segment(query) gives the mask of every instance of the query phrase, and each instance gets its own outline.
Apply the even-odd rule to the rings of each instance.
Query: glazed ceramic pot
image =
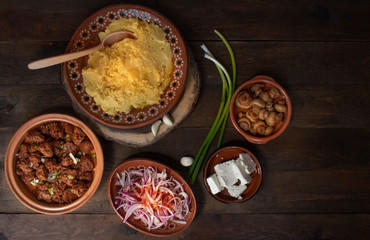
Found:
[[[88,201],[93,196],[99,185],[103,174],[104,164],[104,158],[102,149],[99,140],[90,128],[78,119],[68,115],[60,114],[45,114],[31,119],[20,127],[9,142],[5,156],[4,166],[6,179],[11,190],[18,200],[27,207],[37,212],[45,214],[53,215],[64,214],[76,210]],[[40,126],[40,125],[55,121],[68,123],[78,127],[85,133],[93,145],[96,156],[93,160],[95,169],[92,182],[86,193],[72,202],[63,204],[49,203],[37,199],[35,195],[27,188],[21,179],[16,173],[16,166],[17,156],[16,156],[21,144],[25,138],[26,133],[31,130]]]

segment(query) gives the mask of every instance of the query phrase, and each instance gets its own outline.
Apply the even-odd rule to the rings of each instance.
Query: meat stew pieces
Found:
[[[50,203],[70,203],[85,194],[92,182],[95,168],[93,158],[97,158],[95,152],[93,145],[86,135],[80,128],[64,122],[49,122],[27,132],[24,140],[20,146],[17,154],[16,173],[25,184],[30,191],[34,193],[37,199]]]

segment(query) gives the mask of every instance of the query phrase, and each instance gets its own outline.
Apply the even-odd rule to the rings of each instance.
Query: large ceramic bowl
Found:
[[[246,201],[255,195],[259,188],[262,181],[262,169],[258,160],[255,155],[248,150],[244,148],[236,146],[229,146],[218,150],[209,158],[207,162],[204,170],[204,174],[203,178],[206,188],[210,194],[218,200],[225,203],[234,204],[241,203]],[[246,153],[251,156],[251,157],[256,164],[256,170],[249,175],[252,177],[252,181],[247,184],[247,189],[241,194],[240,199],[235,198],[230,195],[225,187],[221,192],[213,195],[207,182],[208,177],[215,173],[214,167],[218,164],[221,163],[238,158],[241,153]]]
[[[140,169],[144,167],[151,167],[156,168],[158,172],[162,172],[165,169],[168,176],[172,177],[180,183],[183,183],[183,187],[185,191],[189,197],[190,201],[189,214],[185,217],[186,224],[178,224],[170,222],[166,228],[162,228],[154,229],[149,231],[145,225],[139,220],[135,220],[132,215],[127,219],[127,224],[134,229],[148,235],[160,237],[164,237],[174,235],[179,233],[183,231],[191,224],[194,219],[196,212],[196,200],[191,188],[185,180],[175,171],[169,167],[163,164],[153,160],[144,158],[135,158],[124,161],[115,168],[112,172],[109,179],[108,192],[108,196],[111,204],[113,208],[119,217],[123,220],[125,216],[126,212],[121,208],[117,210],[116,197],[121,186],[115,184],[118,180],[117,173],[120,174],[125,170],[129,170]]]
[[[9,142],[5,156],[4,165],[6,179],[11,190],[17,199],[27,207],[37,212],[51,215],[55,215],[67,213],[75,210],[84,204],[93,196],[99,185],[102,177],[104,166],[104,158],[102,149],[98,139],[91,129],[79,120],[71,116],[62,114],[45,114],[31,119],[20,127]],[[84,195],[70,203],[60,204],[49,203],[38,200],[34,194],[30,192],[18,175],[16,173],[16,164],[17,158],[16,154],[18,151],[21,144],[25,138],[25,134],[29,131],[45,123],[52,122],[52,121],[69,123],[80,128],[87,136],[93,144],[96,154],[96,158],[93,159],[95,168],[92,182],[86,193]]]
[[[64,63],[64,76],[68,91],[72,98],[83,111],[95,120],[103,124],[114,128],[127,129],[142,127],[152,123],[159,119],[165,114],[171,110],[179,100],[183,92],[187,75],[188,61],[187,53],[183,38],[178,30],[172,22],[159,13],[151,9],[142,6],[127,4],[119,4],[110,6],[102,9],[87,18],[77,29],[73,35],[67,47],[66,52],[76,52],[97,45],[100,41],[98,33],[104,31],[109,24],[113,21],[122,18],[138,18],[143,21],[157,24],[165,33],[170,45],[173,55],[173,70],[170,83],[162,95],[159,103],[144,108],[139,110],[133,110],[128,113],[121,113],[114,115],[110,115],[104,112],[99,105],[96,104],[93,98],[86,93],[82,77],[82,69],[87,64],[88,56],[80,58]]]
[[[276,138],[284,132],[288,125],[290,121],[292,114],[292,106],[291,101],[287,93],[284,88],[280,85],[272,78],[267,76],[259,75],[246,82],[239,87],[234,93],[230,103],[230,117],[234,126],[240,134],[246,138],[250,142],[258,144],[263,144],[268,142]],[[281,94],[280,97],[274,100],[276,104],[279,100],[284,100],[287,108],[286,112],[283,113],[284,117],[282,122],[276,124],[273,131],[271,135],[267,136],[253,135],[250,133],[243,130],[239,125],[237,121],[239,112],[242,112],[243,110],[237,107],[235,103],[236,98],[240,92],[245,90],[249,91],[254,84],[263,82],[264,86],[264,90],[267,91],[273,87],[277,88]]]

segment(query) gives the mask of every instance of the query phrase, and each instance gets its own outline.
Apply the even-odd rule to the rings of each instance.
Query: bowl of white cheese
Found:
[[[210,157],[205,167],[204,174],[204,182],[206,187],[210,194],[220,201],[226,203],[240,203],[249,199],[257,192],[262,180],[262,170],[259,162],[255,155],[248,150],[244,148],[236,146],[230,146],[218,150]]]

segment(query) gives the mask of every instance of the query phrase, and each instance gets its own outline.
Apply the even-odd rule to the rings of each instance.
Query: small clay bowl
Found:
[[[141,169],[141,168],[150,166],[154,168],[159,172],[162,172],[165,168],[167,174],[172,177],[179,182],[182,183],[185,191],[188,195],[191,202],[190,205],[190,213],[185,217],[186,224],[181,224],[169,223],[166,228],[161,228],[155,229],[148,231],[147,227],[139,220],[135,220],[131,215],[127,221],[127,225],[136,230],[145,234],[158,237],[165,237],[175,235],[185,230],[193,221],[196,214],[196,200],[193,192],[187,182],[183,179],[179,173],[167,166],[159,162],[150,159],[144,158],[134,158],[127,160],[123,161],[122,163],[115,167],[110,176],[108,184],[108,197],[112,206],[114,210],[121,219],[122,220],[124,219],[126,212],[121,208],[117,210],[117,206],[115,203],[115,197],[119,194],[117,194],[120,189],[120,185],[116,185],[117,179],[118,181],[117,173],[121,174],[125,170]]]
[[[230,103],[230,117],[233,124],[239,133],[243,136],[250,142],[258,144],[264,144],[276,138],[284,132],[288,125],[290,121],[292,114],[292,106],[291,101],[287,93],[282,86],[279,85],[273,78],[263,75],[259,75],[246,82],[239,87],[234,93]],[[284,117],[283,121],[276,124],[273,131],[271,135],[265,136],[257,135],[253,135],[249,132],[247,132],[240,128],[238,122],[238,113],[244,111],[235,105],[235,101],[238,94],[242,91],[251,89],[252,85],[258,83],[262,83],[265,85],[263,90],[267,91],[273,87],[275,87],[280,91],[281,96],[274,100],[274,104],[281,100],[285,100],[287,108],[286,112],[283,113]]]
[[[88,201],[93,196],[99,185],[102,177],[104,166],[104,158],[102,149],[99,140],[89,127],[79,120],[71,116],[63,114],[45,114],[31,119],[20,127],[9,142],[5,156],[4,166],[6,179],[11,190],[18,200],[27,207],[37,212],[49,215],[57,215],[67,213],[76,210]],[[17,159],[16,154],[18,151],[20,146],[24,139],[27,132],[45,123],[51,122],[53,121],[69,123],[80,128],[88,137],[92,143],[96,152],[96,158],[93,159],[95,168],[93,180],[89,188],[85,194],[71,203],[58,204],[45,202],[38,200],[34,194],[30,192],[18,175],[16,173],[16,163]]]
[[[218,200],[224,203],[233,204],[241,203],[246,201],[252,197],[258,190],[262,180],[262,170],[259,162],[255,155],[248,150],[244,148],[236,146],[230,146],[218,150],[209,158],[207,162],[205,167],[203,180],[207,190],[214,197]],[[256,171],[251,173],[252,181],[247,185],[247,189],[241,194],[241,199],[233,198],[235,197],[230,196],[226,188],[225,188],[220,192],[216,194],[212,194],[212,193],[206,179],[210,176],[215,173],[214,167],[218,164],[224,162],[234,159],[237,159],[241,153],[246,153],[250,155],[253,160],[256,164]]]

